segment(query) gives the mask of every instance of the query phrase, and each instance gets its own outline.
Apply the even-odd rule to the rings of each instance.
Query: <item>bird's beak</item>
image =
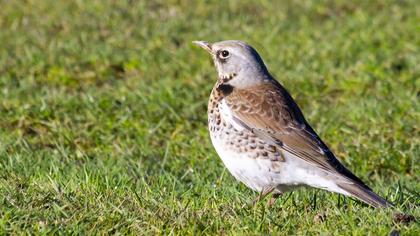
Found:
[[[213,54],[212,47],[211,43],[204,41],[193,41],[193,43],[201,47],[211,54]]]

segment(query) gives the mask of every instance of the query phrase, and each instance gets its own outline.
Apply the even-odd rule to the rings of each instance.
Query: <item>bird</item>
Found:
[[[204,49],[211,55],[218,74],[218,78],[211,92],[208,104],[208,127],[212,144],[225,166],[234,178],[253,190],[259,192],[258,197],[252,202],[256,203],[271,193],[270,205],[274,204],[276,200],[284,193],[300,187],[311,187],[329,191],[355,198],[375,208],[386,208],[394,205],[377,194],[359,178],[342,164],[309,124],[305,118],[301,110],[288,91],[273,77],[259,54],[253,47],[242,41],[236,40],[228,40],[211,43],[204,41],[192,41],[197,45]]]

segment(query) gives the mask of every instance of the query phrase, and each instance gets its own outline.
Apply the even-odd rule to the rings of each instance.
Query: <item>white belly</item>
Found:
[[[238,153],[230,150],[223,145],[223,140],[212,136],[212,142],[218,154],[229,171],[234,177],[255,191],[261,191],[266,188],[275,187],[281,192],[288,191],[300,186],[310,186],[327,190],[344,194],[348,194],[337,187],[333,180],[333,176],[330,176],[325,172],[306,163],[299,158],[287,153],[284,154],[285,160],[284,162],[276,162],[274,167],[272,161],[268,159],[252,158],[247,153]]]
[[[212,136],[212,142],[218,154],[222,160],[224,164],[229,171],[235,178],[243,183],[253,190],[260,191],[265,186],[269,186],[271,183],[269,176],[267,174],[268,170],[265,170],[265,166],[269,163],[265,163],[261,160],[251,158],[243,153],[238,153],[230,150],[223,145],[224,141]]]
[[[227,143],[234,137],[234,132],[249,132],[242,126],[235,121],[229,108],[224,100],[222,100],[219,107],[220,115],[223,121],[233,126],[235,131],[230,130],[229,134],[226,133],[222,125],[219,130],[210,130],[212,143],[227,169],[235,178],[254,190],[259,191],[271,187],[276,187],[278,191],[282,192],[293,189],[300,186],[305,185],[340,193],[347,194],[337,187],[334,180],[334,177],[320,169],[311,165],[299,158],[287,152],[281,151],[285,161],[273,161],[268,158],[254,158],[252,152],[239,152],[233,149]]]

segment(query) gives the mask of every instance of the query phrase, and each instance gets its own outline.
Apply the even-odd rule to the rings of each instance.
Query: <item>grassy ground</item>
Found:
[[[419,103],[420,79],[420,5],[414,1],[275,1],[232,1],[228,3],[189,1],[0,1],[0,234],[29,232],[59,233],[212,234],[304,234],[386,235],[392,231],[410,235],[420,235],[419,223],[404,224],[393,222],[392,213],[374,210],[348,198],[318,190],[304,189],[286,195],[270,210],[263,202],[253,207],[241,207],[257,195],[234,180],[224,168],[210,142],[206,124],[206,105],[209,93],[217,76],[208,55],[191,44],[191,40],[206,40],[243,39],[258,49],[272,72],[291,92],[303,109],[309,121],[345,164],[379,193],[397,204],[398,209],[420,217],[420,125],[420,108]]]

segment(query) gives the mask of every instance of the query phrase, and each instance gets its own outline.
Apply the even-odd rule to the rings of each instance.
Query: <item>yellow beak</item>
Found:
[[[193,43],[201,47],[211,54],[213,54],[212,47],[211,43],[204,41],[193,41]]]

